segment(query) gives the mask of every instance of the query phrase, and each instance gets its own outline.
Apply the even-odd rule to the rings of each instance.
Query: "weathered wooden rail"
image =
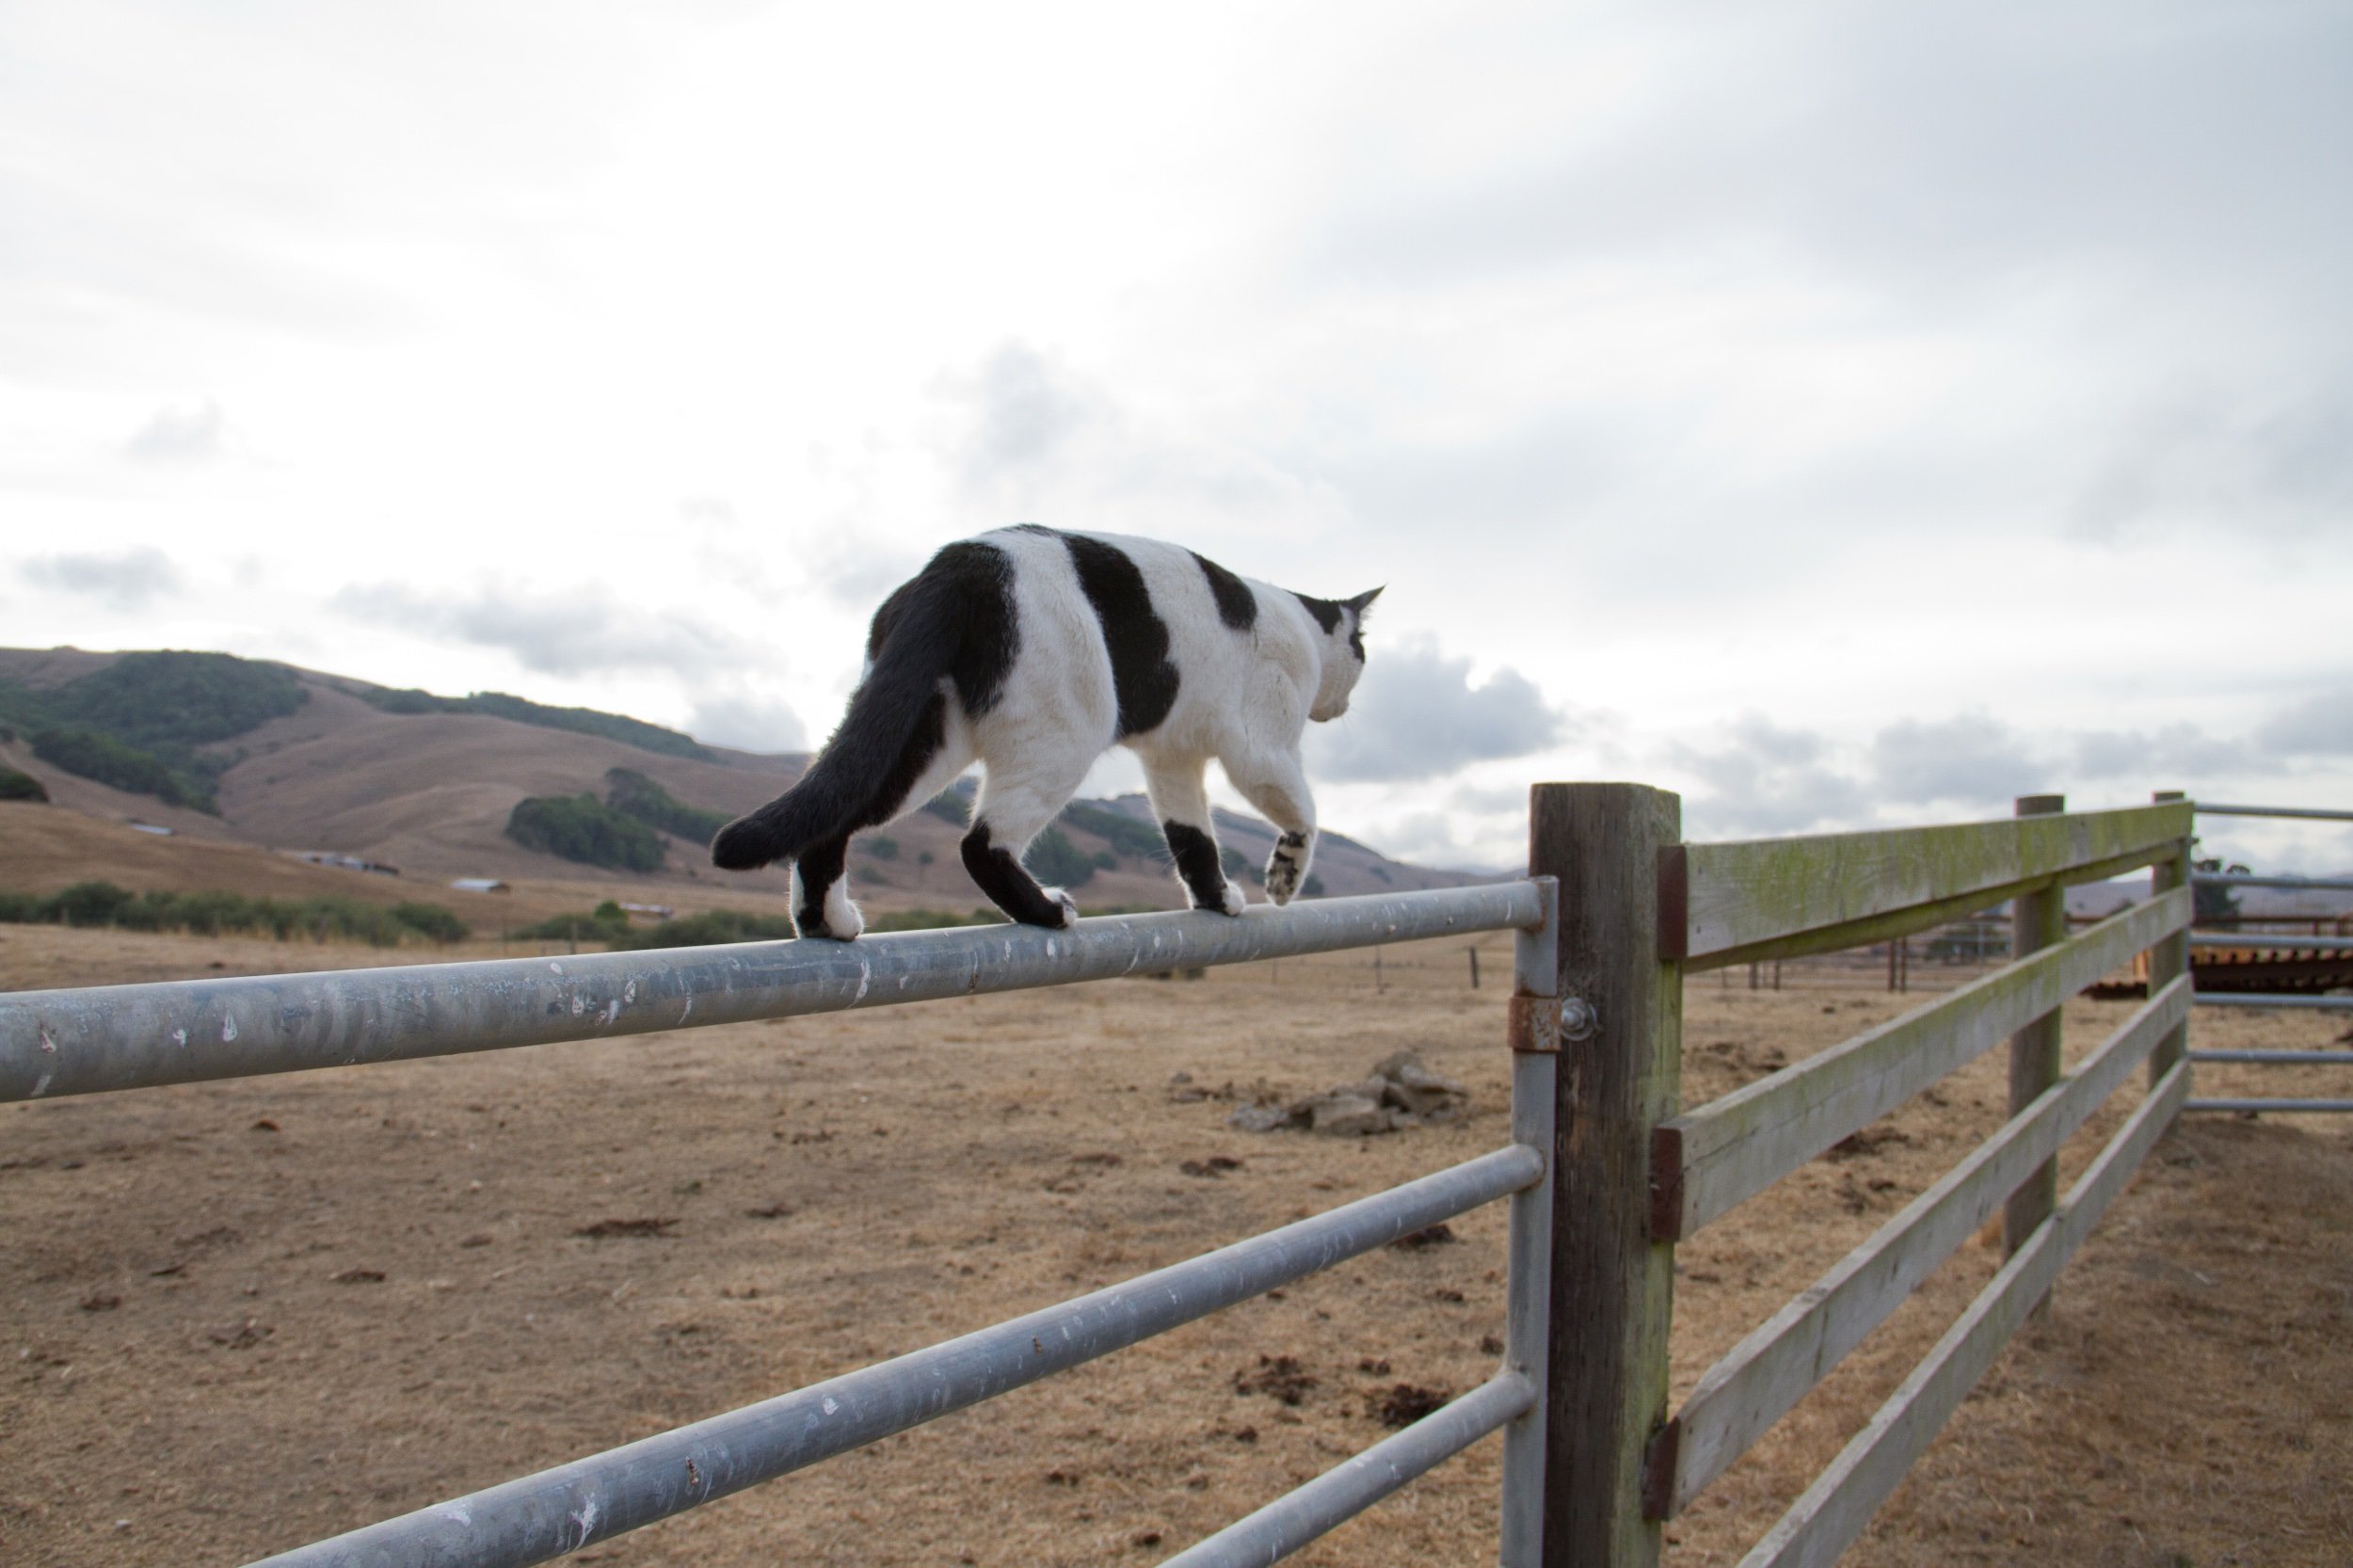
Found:
[[[1606,1386],[1562,1395],[1562,1340],[1555,1346],[1553,1424],[1590,1447],[1581,1476],[1597,1493],[1545,1533],[1546,1560],[1607,1568],[1644,1568],[1657,1561],[1663,1524],[1686,1509],[1785,1415],[1982,1224],[2004,1214],[2008,1261],[1930,1352],[1744,1560],[1743,1568],[1830,1564],[1847,1548],[2052,1283],[2186,1099],[2190,808],[2185,802],[2068,816],[2057,797],[2028,797],[2011,821],[1739,843],[1675,844],[1673,797],[1632,788],[1624,814],[1653,831],[1618,833],[1628,856],[1657,855],[1657,928],[1629,919],[1592,930],[1603,952],[1579,959],[1564,984],[1603,1020],[1590,1068],[1564,1061],[1562,1075],[1607,1120],[1599,1168],[1566,1170],[1557,1190],[1577,1226],[1617,1239],[1598,1289],[1552,1301],[1556,1336],[1625,1348]],[[2006,1039],[2010,1047],[2010,1119],[1956,1167],[1711,1367],[1678,1410],[1667,1409],[1673,1245]],[[2013,908],[2013,963],[1711,1104],[1685,1108],[1677,1096],[1680,978],[1690,970],[1897,938],[2004,899]],[[2074,1066],[2061,1071],[2059,1009],[2070,997],[2146,950],[2155,994]],[[2145,1064],[2148,1090],[2063,1199],[2055,1181],[2057,1149]],[[2150,867],[2152,897],[2071,937],[2065,933],[2063,888]],[[1555,1281],[1589,1245],[1556,1236]],[[1627,1144],[1641,1151],[1643,1181],[1610,1167]],[[1540,788],[1536,865],[1547,858]],[[1606,841],[1584,836],[1579,852],[1609,857]],[[1598,995],[1587,973],[1620,976]],[[1579,900],[1563,881],[1563,920]]]
[[[792,1392],[268,1559],[278,1565],[438,1564],[470,1568],[543,1561],[904,1430],[1356,1256],[1406,1232],[1499,1199],[1511,1203],[1506,1344],[1495,1376],[1463,1398],[1171,1560],[1190,1567],[1273,1561],[1491,1432],[1504,1432],[1500,1560],[1513,1568],[1644,1568],[1657,1560],[1663,1521],[1689,1505],[1992,1214],[2008,1213],[2009,1261],[1927,1359],[1748,1558],[1747,1568],[1834,1560],[2031,1308],[2184,1103],[2187,1088],[2188,805],[2068,815],[2038,797],[2013,821],[1739,843],[1683,843],[1677,797],[1637,785],[1542,784],[1532,792],[1529,877],[1494,886],[1253,908],[1241,920],[1178,913],[1087,920],[1069,933],[1002,927],[886,936],[851,945],[802,942],[0,995],[0,1099],[26,1099],[694,1027],[1492,931],[1514,932],[1512,1141],[1468,1162],[1122,1284]],[[2011,1042],[2011,1119],[1961,1164],[1711,1368],[1678,1412],[1667,1409],[1674,1244],[2004,1039]],[[1684,1107],[1679,1092],[1683,978],[1690,971],[1896,938],[2006,899],[2014,908],[2016,962],[1711,1105]],[[2069,1073],[2059,1071],[2057,1011],[2070,996],[2146,949],[2155,994]],[[2056,1151],[2146,1062],[2149,1092],[2063,1202],[2055,1192]],[[2152,898],[2071,937],[2059,913],[2064,886],[2152,867]]]

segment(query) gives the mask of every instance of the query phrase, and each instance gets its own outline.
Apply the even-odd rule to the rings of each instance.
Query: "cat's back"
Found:
[[[978,541],[1004,550],[1017,575],[1052,580],[1082,597],[1110,632],[1159,623],[1166,631],[1173,650],[1213,655],[1235,648],[1234,633],[1241,634],[1242,644],[1286,644],[1302,638],[1307,616],[1295,595],[1238,574],[1185,546],[1139,536],[1049,529],[1038,524],[1020,524],[980,536]]]
[[[1306,701],[1316,682],[1311,616],[1296,595],[1239,575],[1185,546],[1136,536],[1062,531],[1027,523],[979,536],[1003,552],[1012,566],[1021,622],[1037,635],[1027,640],[1032,676],[1054,685],[1073,678],[1072,663],[1101,668],[1120,694],[1118,737],[1185,750],[1218,752],[1272,700],[1287,711]]]

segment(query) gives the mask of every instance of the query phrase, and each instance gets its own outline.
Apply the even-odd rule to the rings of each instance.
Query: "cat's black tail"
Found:
[[[909,790],[939,744],[939,681],[953,673],[968,712],[985,712],[1011,660],[1010,562],[994,546],[969,542],[949,546],[878,609],[869,634],[869,672],[854,694],[843,720],[802,777],[780,797],[721,829],[711,844],[713,864],[739,872],[797,857],[811,845],[888,819],[902,802],[879,798],[887,792]]]

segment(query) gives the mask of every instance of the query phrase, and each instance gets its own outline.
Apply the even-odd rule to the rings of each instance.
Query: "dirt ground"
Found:
[[[14,1565],[234,1563],[738,1405],[1107,1284],[1495,1147],[1506,1141],[1505,944],[1491,942],[1476,993],[1459,943],[1364,954],[707,1031],[0,1108],[0,1560]],[[2353,1141],[2320,1118],[2194,1118],[2167,1140],[2062,1279],[2053,1318],[2015,1342],[1847,1560],[1881,1568],[2016,1560],[2161,1568],[2346,1563],[2353,1538]],[[1004,1399],[578,1555],[599,1564],[1066,1564],[1157,1560],[1384,1435],[1369,1407],[1399,1384],[1462,1392],[1492,1371],[1501,1322],[1501,1206],[1455,1221],[1456,1243],[1379,1254]],[[1710,1362],[1936,1176],[2001,1118],[1999,1050],[1876,1128],[1868,1152],[1817,1160],[1680,1249],[1674,1372],[1678,1399]],[[1975,1243],[1668,1531],[1676,1565],[1732,1563],[1863,1421],[1995,1266]],[[1686,1101],[1698,1103],[1912,1006],[1864,968],[1776,993],[1710,975],[1688,986]],[[0,927],[0,988],[414,960],[433,954]],[[1403,1047],[1472,1087],[1473,1113],[1460,1124],[1350,1142],[1227,1129],[1225,1092],[1293,1094],[1348,1080]],[[1297,1558],[1326,1565],[1493,1561],[1499,1443],[1492,1438]],[[2343,1018],[2200,1013],[2204,1044],[2320,1045]],[[2345,1093],[2322,1069],[2214,1069],[2201,1092]],[[2071,1056],[2093,1045],[2130,1004],[2077,1003],[2066,1015]],[[1279,1355],[1301,1366],[1297,1405],[1235,1384]],[[2069,1146],[2064,1174],[2079,1170],[2137,1089]]]

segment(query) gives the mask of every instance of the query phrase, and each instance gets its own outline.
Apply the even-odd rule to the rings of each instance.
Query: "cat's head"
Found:
[[[1337,612],[1326,625],[1323,614],[1316,616],[1322,636],[1321,682],[1308,714],[1313,722],[1326,722],[1345,714],[1353,690],[1365,668],[1366,655],[1361,632],[1368,610],[1384,589],[1377,587],[1345,600],[1319,602]]]

